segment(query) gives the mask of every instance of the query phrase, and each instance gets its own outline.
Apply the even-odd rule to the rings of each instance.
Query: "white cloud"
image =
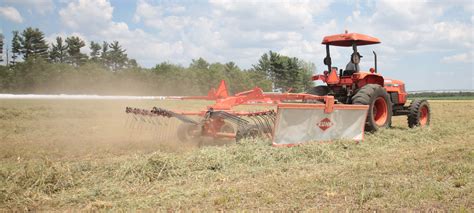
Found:
[[[169,11],[171,13],[184,13],[186,11],[186,7],[178,5],[172,5],[165,10]]]
[[[187,27],[193,24],[193,22],[198,22],[199,17],[194,20],[189,16],[181,14],[187,9],[183,6],[171,5],[153,5],[147,1],[141,0],[137,4],[136,11],[134,17],[134,21],[137,22],[142,21],[145,26],[160,30],[160,36],[164,36],[169,38],[173,38]]]
[[[329,34],[340,33],[345,29],[375,36],[381,38],[383,44],[375,47],[380,54],[379,64],[396,63],[408,54],[424,52],[442,51],[451,52],[455,49],[472,48],[473,44],[472,32],[473,28],[472,22],[466,23],[451,19],[440,19],[448,8],[439,2],[427,1],[368,1],[363,4],[358,4],[348,17],[336,18],[329,18],[331,1],[314,2],[309,0],[268,2],[248,0],[249,1],[212,0],[207,4],[179,4],[175,2],[139,0],[132,20],[138,24],[142,24],[148,29],[132,28],[126,23],[114,21],[112,16],[114,9],[108,0],[75,0],[70,2],[59,12],[61,20],[66,27],[85,36],[88,40],[103,41],[118,40],[128,51],[130,57],[138,59],[140,63],[150,66],[163,61],[169,61],[186,64],[190,62],[192,58],[203,57],[211,61],[235,61],[243,67],[249,67],[265,52],[271,50],[310,61],[322,66],[321,61],[325,54],[324,46],[320,44],[322,37]],[[333,48],[331,53],[336,63],[347,63],[346,51]],[[372,52],[364,53],[370,63]]]
[[[17,5],[26,8],[31,14],[33,11],[43,15],[53,11],[55,7],[53,0],[4,0],[5,3],[13,5]]]
[[[474,36],[474,29],[473,25],[468,23],[454,22],[443,22],[445,21],[436,23],[433,27],[434,29],[434,33],[438,39],[436,40],[444,40],[452,44],[457,44],[462,45],[469,48],[473,48]]]
[[[473,35],[474,29],[472,23],[466,23],[453,20],[444,20],[441,18],[447,10],[456,6],[461,7],[465,3],[461,1],[455,1],[449,5],[442,4],[436,1],[408,1],[404,0],[398,1],[382,0],[375,2],[374,13],[366,15],[352,15],[346,18],[345,26],[358,31],[373,35],[380,38],[385,45],[391,49],[396,49],[403,52],[411,52],[444,51],[451,50],[454,48],[471,48],[473,44]]]
[[[213,12],[215,17],[229,25],[234,26],[246,31],[256,30],[257,29],[263,31],[273,30],[280,31],[297,31],[313,25],[313,18],[324,10],[330,5],[331,1],[323,1],[317,2],[309,1],[291,1],[287,0],[281,1],[271,1],[267,2],[263,1],[243,1],[221,0],[211,0],[210,3],[214,10]]]
[[[441,60],[441,62],[446,63],[473,63],[474,59],[474,54],[471,50],[471,52],[462,53],[449,56],[443,57]]]
[[[87,30],[86,33],[89,33],[101,31],[108,27],[112,19],[113,12],[113,8],[110,3],[106,0],[79,0],[70,2],[67,6],[59,11],[59,15],[62,22],[68,27],[74,30],[80,30],[82,31]]]
[[[0,15],[4,17],[4,18],[17,23],[21,23],[23,22],[23,18],[19,12],[13,7],[0,7]]]
[[[374,18],[382,19],[384,22],[394,24],[392,23],[399,24],[397,23],[406,24],[412,22],[428,21],[434,17],[439,17],[443,12],[443,5],[437,3],[424,0],[415,1],[405,0],[381,0],[376,2],[376,13],[374,14]]]
[[[310,55],[319,54],[319,49],[311,47],[321,41],[321,37],[313,38],[313,34],[318,36],[322,35],[323,26],[328,23],[321,23],[317,25],[314,22],[315,17],[329,7],[330,1],[315,2],[307,1],[299,1],[295,2],[285,1],[271,2],[249,1],[240,2],[236,1],[210,1],[210,5],[202,12],[193,11],[192,4],[176,9],[176,5],[170,5],[166,3],[153,4],[149,1],[141,0],[137,4],[134,21],[142,23],[146,26],[158,30],[157,36],[167,42],[181,41],[186,50],[184,58],[203,57],[212,61],[235,60],[241,65],[248,67],[257,60],[260,55],[269,50],[279,51],[283,53],[296,53],[300,56],[304,55],[306,59],[311,59]],[[331,20],[331,26],[335,26],[335,21]],[[310,36],[303,36],[307,32]]]
[[[84,36],[84,40],[101,42],[106,41],[110,42],[116,40],[126,49],[131,58],[136,58],[141,64],[152,65],[170,59],[178,59],[172,61],[179,62],[185,62],[180,59],[184,49],[184,45],[182,41],[169,42],[163,41],[155,36],[145,32],[140,29],[130,29],[127,23],[121,22],[116,22],[112,20],[113,8],[109,1],[105,0],[77,0],[67,4],[65,8],[61,9],[59,13],[61,20],[66,27],[74,31],[72,34],[79,34]]]
[[[154,21],[162,16],[162,8],[158,6],[154,6],[150,4],[146,1],[144,0],[139,0],[137,4],[136,11],[134,16],[134,20],[138,22],[138,21],[142,20],[142,16],[146,25],[151,26],[149,25],[154,26]]]

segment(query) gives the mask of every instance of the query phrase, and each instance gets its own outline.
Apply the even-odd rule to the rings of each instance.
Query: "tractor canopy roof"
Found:
[[[337,46],[352,46],[353,42],[355,42],[357,46],[366,45],[368,45],[380,43],[380,40],[374,37],[369,36],[367,35],[356,33],[349,33],[345,32],[347,33],[327,36],[323,38],[322,44],[327,44]]]

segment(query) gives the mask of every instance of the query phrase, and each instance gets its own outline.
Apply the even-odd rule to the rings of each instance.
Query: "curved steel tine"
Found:
[[[259,115],[257,115],[256,118],[259,122],[261,131],[263,132],[261,133],[265,133],[265,125],[263,121],[262,122],[262,117]]]

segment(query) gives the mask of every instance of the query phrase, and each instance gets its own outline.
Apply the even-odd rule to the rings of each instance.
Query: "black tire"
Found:
[[[407,120],[408,121],[408,125],[411,129],[412,128],[420,126],[422,127],[426,126],[429,126],[430,122],[431,115],[430,114],[431,110],[428,101],[423,99],[416,99],[411,102],[411,103],[409,107],[409,112]]]
[[[236,133],[235,130],[234,126],[231,124],[227,122],[225,122],[220,129],[220,132],[227,133]]]
[[[352,104],[361,105],[368,105],[369,107],[365,126],[365,130],[372,132],[379,130],[381,128],[386,128],[390,127],[393,112],[392,111],[392,104],[389,95],[383,87],[377,84],[367,84],[360,89],[352,98]],[[377,114],[377,107],[382,107],[386,109],[386,113],[384,113],[383,108],[380,112],[382,114]],[[383,106],[383,101],[387,105]],[[382,104],[382,106],[379,105]]]
[[[236,136],[236,142],[239,143],[242,139],[247,138],[255,138],[259,136],[260,134],[260,132],[256,126],[252,126],[250,127],[242,128],[237,131]]]
[[[177,136],[180,142],[186,143],[193,142],[200,142],[196,140],[199,138],[198,137],[198,135],[196,134],[199,130],[199,125],[192,124],[188,123],[182,123],[178,126],[177,131]]]
[[[310,89],[307,93],[313,95],[324,96],[328,94],[330,90],[328,86],[322,85],[318,86],[317,86]]]
[[[232,133],[236,135],[236,139],[237,137],[238,130],[237,132],[236,129],[231,123],[226,121],[221,127],[219,131],[219,132],[224,133]],[[230,138],[223,138],[224,140],[228,140]]]

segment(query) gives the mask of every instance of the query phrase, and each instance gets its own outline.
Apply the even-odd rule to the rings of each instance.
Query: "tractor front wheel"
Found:
[[[388,94],[385,89],[381,86],[377,84],[367,84],[360,89],[352,98],[352,104],[367,105],[369,106],[365,127],[365,130],[373,132],[381,128],[386,128],[391,125],[392,111],[392,105]]]
[[[430,107],[427,100],[421,99],[416,99],[411,102],[411,103],[409,107],[408,122],[409,127],[412,128],[419,126],[420,127],[424,127],[429,125],[430,121]]]

